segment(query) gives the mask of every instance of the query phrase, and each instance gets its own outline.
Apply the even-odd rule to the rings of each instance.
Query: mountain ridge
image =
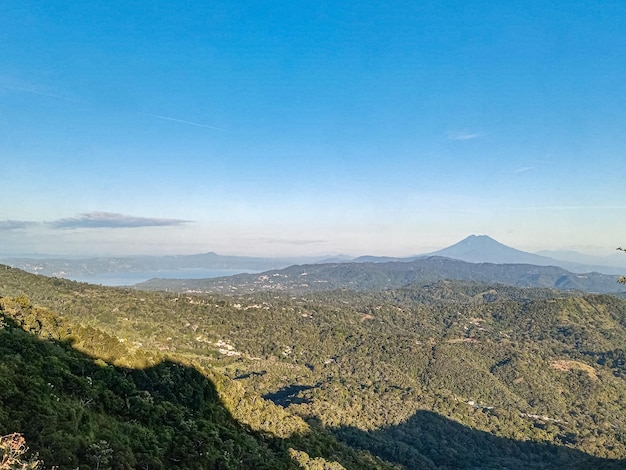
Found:
[[[212,468],[205,459],[220,459],[221,468],[288,468],[404,469],[499,468],[543,470],[547,468],[619,469],[625,464],[624,359],[626,302],[609,295],[583,295],[551,289],[523,289],[477,282],[437,281],[381,291],[340,290],[294,295],[290,292],[239,293],[233,296],[142,292],[136,289],[103,287],[34,275],[2,267],[0,274],[0,351],[0,401],[3,405],[0,426],[12,431],[18,422],[30,445],[48,464],[86,468],[101,448],[113,450],[114,468]],[[373,280],[360,264],[344,264],[340,267]],[[81,349],[91,357],[71,353],[70,349]],[[305,279],[316,265],[306,265]],[[407,263],[388,263],[396,270]],[[446,259],[433,257],[434,264]]]
[[[504,284],[519,287],[530,287],[553,288],[560,290],[579,290],[583,292],[612,293],[625,292],[626,288],[617,283],[617,277],[598,273],[575,274],[559,267],[518,264],[473,263],[439,256],[432,256],[408,261],[401,261],[296,265],[282,269],[253,274],[240,274],[232,276],[208,279],[154,279],[134,285],[137,289],[186,291],[229,294],[264,291],[315,292],[343,289],[358,291],[392,289],[419,282],[424,283],[448,279]]]
[[[551,257],[526,252],[505,245],[486,235],[471,235],[457,243],[432,253],[403,257],[365,255],[353,258],[344,255],[311,257],[254,257],[230,255],[221,255],[211,251],[192,255],[183,255],[108,257],[78,258],[73,257],[1,258],[0,262],[33,273],[82,281],[108,284],[111,280],[106,276],[115,273],[139,273],[143,278],[128,279],[127,285],[155,277],[172,278],[180,278],[219,277],[228,274],[255,273],[302,264],[409,262],[433,256],[440,256],[475,263],[516,264],[531,264],[541,266],[557,266],[574,273],[598,272],[613,275],[621,274],[626,271],[626,255],[623,259],[623,270],[618,263],[622,258],[615,256],[611,258],[611,266],[602,266],[603,259],[579,254],[564,256],[560,260]]]
[[[626,257],[613,256],[605,258],[582,254],[574,252],[568,256],[558,257],[559,250],[532,253],[517,249],[504,244],[487,235],[477,235],[473,234],[448,247],[432,252],[405,257],[396,257],[367,255],[354,258],[351,262],[372,262],[379,263],[392,261],[405,262],[432,256],[440,256],[475,263],[518,264],[529,264],[541,266],[557,266],[575,273],[597,272],[610,275],[616,275],[626,271]],[[553,253],[557,256],[547,256]]]
[[[429,254],[429,256],[442,256],[469,262],[478,263],[511,264],[529,264],[541,266],[549,266],[553,265],[558,266],[552,258],[542,256],[530,253],[507,246],[486,235],[471,235],[466,238],[448,247]]]

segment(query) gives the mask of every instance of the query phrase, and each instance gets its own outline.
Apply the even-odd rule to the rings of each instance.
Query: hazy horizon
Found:
[[[572,250],[587,254],[609,255],[626,242],[626,195],[623,172],[626,112],[626,2],[555,1],[538,3],[394,2],[388,5],[368,1],[349,6],[320,2],[211,2],[76,3],[27,1],[0,4],[0,135],[3,178],[0,200],[0,257],[37,253],[59,256],[166,255],[210,252],[247,256],[297,256],[350,255],[410,256],[440,250],[472,234],[487,234],[502,243],[524,251]]]
[[[370,256],[379,257],[395,257],[387,253],[372,253],[368,252],[352,253],[317,253],[282,255],[278,254],[254,255],[243,253],[222,253],[211,250],[202,252],[176,253],[157,252],[153,253],[133,253],[127,252],[117,253],[113,252],[107,253],[100,253],[90,252],[85,254],[77,253],[18,253],[8,254],[0,251],[0,260],[5,259],[62,259],[113,258],[133,257],[202,255],[212,253],[223,256],[294,260],[304,262],[308,260],[319,260],[324,258],[351,259]],[[576,263],[585,263],[585,259],[591,264],[603,259],[615,266],[626,266],[626,256],[622,257],[622,253],[615,256],[617,250],[588,252],[565,249],[531,251],[521,250],[514,246],[504,245],[510,248],[541,256],[552,257],[556,260],[569,261]],[[470,234],[462,240],[458,240],[449,245],[434,247],[426,251],[419,252],[415,251],[405,255],[397,255],[398,258],[429,255],[450,247],[468,238],[477,237],[489,237],[497,243],[501,242],[485,234]]]

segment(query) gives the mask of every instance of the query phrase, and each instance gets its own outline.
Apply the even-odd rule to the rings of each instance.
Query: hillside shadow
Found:
[[[112,366],[100,359],[73,349],[71,342],[40,338],[0,312],[0,435],[18,432],[23,434],[29,447],[44,463],[46,468],[73,469],[219,469],[288,469],[299,468],[289,455],[288,449],[280,439],[265,438],[237,422],[223,405],[213,382],[192,367],[165,360],[151,367],[139,369]]]
[[[594,457],[580,451],[566,447],[544,443],[501,438],[487,432],[475,430],[430,411],[419,411],[402,424],[382,428],[371,432],[363,431],[353,427],[342,427],[335,429],[335,435],[342,441],[356,448],[367,449],[375,456],[398,465],[407,470],[451,470],[506,469],[510,470],[523,469],[527,470],[542,469],[613,470],[626,469],[626,460],[611,460]]]
[[[284,439],[252,431],[233,417],[219,398],[215,384],[193,367],[167,360],[146,368],[119,367],[108,364],[99,358],[73,349],[70,340],[44,339],[0,312],[0,435],[16,432],[23,433],[31,449],[37,452],[48,468],[54,465],[61,469],[212,469],[292,469],[301,467],[290,457],[289,448],[307,452],[310,468],[335,468],[313,460],[319,458],[338,462],[347,469],[390,468],[381,462],[367,458],[339,444],[332,436],[356,449],[367,450],[377,457],[406,469],[625,469],[625,462],[610,462],[564,447],[505,439],[468,428],[434,413],[421,410],[405,423],[368,432],[349,427],[327,429],[311,420],[313,432]],[[289,404],[299,389],[289,387],[280,391],[279,399]],[[281,419],[269,415],[267,419]]]
[[[295,384],[284,387],[277,391],[272,393],[268,393],[262,396],[262,398],[271,401],[275,404],[284,407],[286,407],[292,404],[307,404],[312,402],[311,399],[299,396],[300,392],[313,389],[322,385],[319,383],[314,386],[306,385],[297,385]]]

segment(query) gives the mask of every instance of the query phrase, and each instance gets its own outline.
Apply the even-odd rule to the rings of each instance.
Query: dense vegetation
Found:
[[[438,256],[433,256],[409,261],[312,264],[297,266],[255,274],[246,274],[210,279],[153,279],[137,285],[144,290],[194,291],[207,293],[234,294],[244,292],[266,291],[300,293],[325,292],[341,289],[366,291],[401,288],[411,283],[427,283],[449,279],[505,284],[525,288],[554,288],[565,291],[576,290],[585,292],[606,293],[625,292],[626,288],[616,283],[616,277],[595,272],[580,274],[573,273],[556,266],[540,266],[525,264],[472,263]]]
[[[264,291],[232,296],[178,294],[107,288],[31,275],[12,268],[0,271],[0,291],[3,322],[0,331],[0,435],[20,431],[46,464],[69,468],[299,468],[390,468],[393,464],[407,469],[500,468],[625,468],[626,449],[626,302],[614,297],[466,282],[440,281],[385,290],[315,292],[291,294]]]

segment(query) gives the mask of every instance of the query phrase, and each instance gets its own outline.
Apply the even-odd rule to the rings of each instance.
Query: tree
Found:
[[[88,455],[88,459],[94,463],[97,470],[101,468],[101,466],[107,467],[111,459],[113,452],[109,444],[106,440],[100,440],[99,442],[91,444],[88,449],[89,451]]]
[[[618,280],[619,283],[626,284],[626,276],[621,276]],[[626,252],[626,249],[621,247],[619,247],[616,249],[622,251]]]
[[[0,470],[34,470],[40,467],[40,462],[35,459],[28,459],[24,458],[24,454],[28,451],[24,437],[18,433],[14,433],[4,436],[0,436]]]

